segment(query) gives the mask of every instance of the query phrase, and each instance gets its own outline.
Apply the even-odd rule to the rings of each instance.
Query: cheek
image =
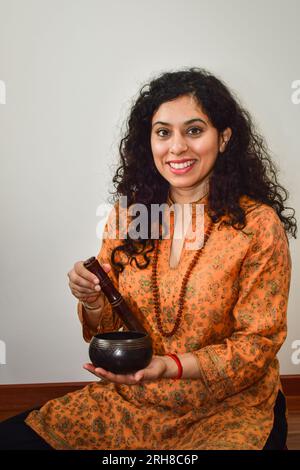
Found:
[[[151,142],[151,148],[154,160],[158,163],[164,158],[168,151],[168,149],[167,145],[163,142]]]
[[[217,142],[214,140],[208,138],[204,138],[203,139],[199,139],[199,140],[194,142],[193,146],[193,150],[200,155],[204,155],[215,154],[218,150]]]

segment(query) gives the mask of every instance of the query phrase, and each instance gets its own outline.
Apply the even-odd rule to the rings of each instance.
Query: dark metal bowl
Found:
[[[146,333],[134,331],[116,331],[96,335],[91,340],[89,348],[89,354],[91,361],[95,367],[100,367],[111,372],[118,374],[126,374],[133,373],[148,366],[151,361],[153,353],[151,338]]]

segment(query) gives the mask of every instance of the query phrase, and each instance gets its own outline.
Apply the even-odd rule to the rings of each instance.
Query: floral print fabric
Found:
[[[144,271],[128,263],[120,276],[110,271],[110,276],[133,311],[143,323],[153,339],[155,354],[191,352],[197,357],[201,379],[161,379],[136,385],[118,385],[100,381],[89,385],[80,390],[50,401],[39,410],[31,413],[25,421],[55,449],[262,449],[273,427],[273,409],[280,386],[278,359],[276,355],[286,337],[286,318],[291,272],[291,261],[288,242],[282,223],[274,210],[265,204],[259,204],[244,195],[240,201],[246,211],[246,227],[240,231],[222,223],[223,219],[216,223],[188,282],[181,326],[174,337],[161,337],[155,320],[151,287],[151,263]],[[163,324],[166,331],[172,329],[178,310],[178,297],[182,280],[195,251],[183,248],[178,266],[170,269],[169,262],[172,238],[161,240],[158,264],[158,276]],[[97,332],[112,331],[123,325],[106,300]],[[99,262],[110,262],[111,251],[121,240],[105,238],[98,256]],[[78,314],[83,327],[83,337],[88,342],[97,331],[90,331],[85,322],[85,312],[79,301]],[[171,213],[171,236],[174,230],[174,218]],[[205,209],[205,228],[208,223],[208,215]],[[113,223],[111,214],[106,229]],[[207,198],[201,202],[207,205]]]

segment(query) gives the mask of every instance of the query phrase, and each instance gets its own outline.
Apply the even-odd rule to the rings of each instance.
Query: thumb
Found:
[[[105,271],[106,272],[108,273],[111,269],[111,267],[109,263],[103,263],[102,266]]]
[[[134,376],[135,380],[136,380],[138,381],[144,378],[144,374],[145,375],[143,371],[139,371],[135,374],[135,378]]]

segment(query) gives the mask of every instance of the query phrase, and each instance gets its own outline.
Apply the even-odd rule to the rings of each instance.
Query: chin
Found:
[[[168,180],[169,184],[174,187],[177,188],[190,188],[197,185],[201,179],[187,178],[185,178],[181,177],[180,181],[179,178],[175,180]]]

